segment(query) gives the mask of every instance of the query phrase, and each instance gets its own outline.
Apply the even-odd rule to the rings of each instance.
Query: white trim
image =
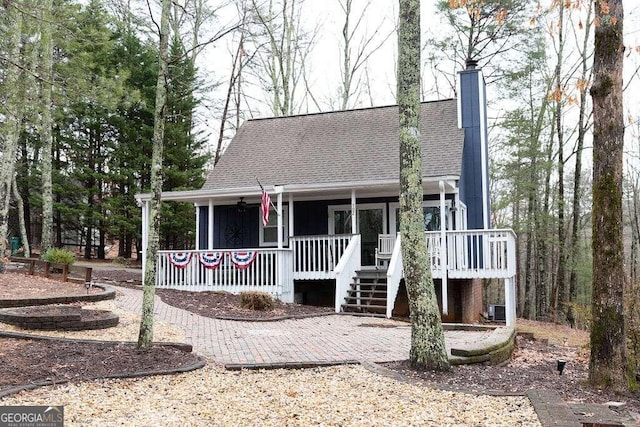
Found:
[[[293,194],[289,193],[288,202],[288,237],[293,237],[294,235],[294,211]]]
[[[208,250],[212,250],[214,247],[214,204],[211,198],[208,205],[208,225],[207,242],[207,246]]]
[[[456,80],[456,90],[457,112],[457,117],[458,129],[462,129],[463,125],[462,120],[462,110],[461,106],[462,102],[461,89],[461,74],[459,71]]]
[[[461,220],[460,225],[461,225],[458,229],[462,230],[466,230],[468,229],[467,216],[468,209],[466,204],[460,201],[457,205],[458,207],[458,211],[460,212],[459,217]]]
[[[195,249],[198,250],[200,249],[200,235],[199,231],[200,225],[200,206],[197,204],[195,204],[195,216],[196,220],[195,241]]]
[[[149,220],[149,205],[150,201],[143,201],[142,204],[142,228],[141,232],[142,236],[142,251],[141,255],[142,259],[142,275],[143,281],[145,280],[146,264],[146,258],[148,246]]]
[[[351,194],[351,204],[350,209],[352,213],[357,211],[357,206],[356,193],[355,189],[352,189]],[[357,219],[357,214],[355,215],[352,214],[351,219],[351,227],[352,233],[356,234],[354,230],[358,230],[359,226]]]
[[[389,205],[389,229],[393,229],[397,221],[396,214],[396,210],[399,209],[400,205],[398,202],[390,202]],[[422,203],[422,207],[440,207],[440,200],[424,200]],[[445,230],[452,230],[453,226],[452,215],[448,214],[450,215],[446,215],[447,220]],[[451,204],[451,200],[445,198],[445,208],[450,209]],[[400,232],[396,228],[395,233]]]
[[[356,204],[356,217],[359,210],[381,209],[383,213],[383,229],[381,234],[387,234],[387,221],[386,202],[379,202],[381,203],[376,203]],[[335,235],[334,212],[337,211],[342,211],[353,212],[351,206],[352,205],[328,205],[328,231],[330,235]],[[359,234],[359,224],[356,220],[356,229],[351,231],[352,234]]]
[[[283,228],[286,224],[283,224],[283,208],[282,199],[283,197],[282,192],[280,187],[278,192],[277,190],[277,245],[278,249],[283,249]],[[286,222],[288,226],[288,221],[286,221]]]
[[[251,187],[237,187],[239,188],[217,189],[207,189],[163,192],[161,196],[162,200],[183,201],[191,201],[195,199],[251,197],[252,196],[260,197],[262,190]],[[332,183],[294,184],[281,185],[282,191],[289,193],[353,189],[361,189],[370,190],[374,187],[391,187],[395,189],[399,188],[399,182],[396,178],[392,180],[352,181]],[[437,183],[442,180],[454,182],[460,179],[460,176],[447,175],[438,177],[423,177],[422,181],[423,185],[427,183]],[[140,193],[135,195],[136,201],[145,201],[151,199],[151,193]],[[264,187],[268,189],[269,185]],[[275,189],[277,186],[271,186]]]
[[[267,228],[275,228],[278,230],[278,222],[280,221],[285,230],[280,229],[281,231],[276,231],[278,237],[280,237],[280,232],[283,232],[281,236],[283,236],[282,245],[288,245],[289,237],[288,205],[286,210],[281,206],[277,206],[277,209],[272,206],[270,208],[270,222]],[[261,209],[258,209],[259,237],[259,247],[278,247],[278,241],[269,241],[265,242],[264,237],[264,230],[265,228],[262,221]],[[276,209],[281,212],[282,218],[277,221],[274,226],[273,217],[277,218],[278,216]],[[282,197],[282,193],[277,196]]]
[[[477,72],[478,78],[479,106],[480,118],[480,132],[481,154],[481,173],[482,193],[483,221],[484,229],[489,229],[488,206],[488,173],[487,166],[488,168],[487,141],[488,133],[487,125],[485,92],[486,90],[481,70]]]
[[[442,273],[441,281],[442,309],[443,315],[448,315],[448,292],[447,273],[448,267],[447,256],[446,231],[447,227],[442,227],[442,224],[448,222],[447,220],[445,199],[446,195],[445,193],[444,182],[441,181],[439,186],[440,188],[440,197],[439,201],[440,211],[440,222],[441,226],[440,233],[441,239],[440,254]],[[452,215],[449,215],[449,222],[451,219]]]

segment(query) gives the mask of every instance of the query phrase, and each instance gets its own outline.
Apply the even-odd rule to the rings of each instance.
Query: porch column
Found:
[[[293,194],[289,192],[288,199],[288,231],[289,237],[293,237],[294,235],[294,215],[293,198]]]
[[[455,209],[453,212],[454,216],[455,225],[455,229],[458,230],[466,228],[467,227],[463,227],[463,220],[461,212],[462,212],[461,208],[459,191],[456,187],[456,191],[454,195]]]
[[[200,249],[200,237],[199,233],[200,219],[200,213],[199,206],[198,204],[194,204],[195,208],[195,217],[196,221],[195,234],[195,249],[198,250]]]
[[[283,249],[283,223],[282,210],[283,190],[283,186],[274,186],[274,190],[276,191],[277,195],[277,244],[278,249]]]
[[[142,204],[142,238],[142,251],[141,255],[142,259],[142,276],[144,282],[146,267],[146,257],[148,245],[148,238],[149,216],[149,201],[143,201]]]
[[[356,234],[357,232],[357,221],[356,200],[356,194],[355,189],[352,189],[351,192],[351,234]]]
[[[515,276],[505,279],[505,304],[506,326],[511,327],[515,327],[516,321],[516,297],[515,286]]]
[[[447,248],[446,231],[445,199],[444,181],[439,181],[440,195],[440,238],[441,242],[440,246],[441,274],[442,314],[447,316],[448,312],[448,283],[447,279],[448,273]]]
[[[207,248],[211,251],[214,247],[214,204],[211,198],[208,205],[208,217]]]

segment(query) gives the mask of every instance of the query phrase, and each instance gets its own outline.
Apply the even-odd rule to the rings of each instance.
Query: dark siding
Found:
[[[247,206],[245,212],[240,213],[235,205],[229,206],[214,206],[214,248],[227,249],[250,248],[255,248],[259,247],[259,210],[258,206]]]
[[[335,201],[308,201],[294,202],[294,235],[324,235],[328,234],[328,208],[329,204],[333,205],[344,204],[349,204],[350,200],[339,200]]]
[[[199,222],[198,226],[199,240],[199,249],[207,249],[208,237],[208,207],[201,206],[199,209]]]
[[[479,92],[484,90],[484,85],[479,87],[478,75],[479,69],[460,71],[460,103],[462,115],[462,125],[465,131],[462,170],[460,184],[460,198],[467,206],[467,225],[469,229],[479,229],[484,227],[483,214],[483,205],[482,178],[481,127],[480,108],[484,109],[486,118],[486,105],[480,105]],[[488,174],[488,164],[486,170]]]
[[[229,206],[214,206],[214,249],[223,249],[254,248],[259,247],[259,215],[258,206],[247,206],[246,212],[238,213],[235,205]],[[307,201],[294,202],[294,235],[298,236],[307,235],[328,235],[328,207],[334,205],[350,205],[350,199]],[[208,217],[208,207],[200,207],[199,235],[200,243],[200,249],[207,249]],[[387,197],[385,198],[375,198],[357,199],[357,204],[374,203],[397,203],[399,198]],[[423,200],[439,200],[439,195],[425,195]],[[446,199],[453,199],[453,195],[447,194]],[[389,212],[387,212],[387,220],[389,220]]]

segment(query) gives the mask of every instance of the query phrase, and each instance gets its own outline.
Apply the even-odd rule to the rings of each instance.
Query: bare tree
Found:
[[[344,14],[344,24],[342,32],[342,59],[341,76],[340,99],[341,109],[347,109],[353,96],[357,95],[355,101],[357,104],[357,96],[363,83],[362,69],[366,66],[370,57],[386,42],[393,33],[393,30],[385,34],[381,34],[383,21],[378,24],[370,35],[366,28],[367,11],[371,5],[371,0],[367,1],[362,9],[355,14],[355,22],[351,20],[354,16],[353,0],[337,0]]]
[[[305,69],[304,65],[314,44],[316,32],[307,32],[303,29],[301,19],[301,10],[305,0],[269,0],[262,3],[252,0],[252,13],[258,29],[257,40],[257,61],[253,61],[254,75],[258,80],[266,94],[268,104],[273,114],[277,116],[296,114],[299,110],[298,99],[298,93]]]
[[[154,117],[153,150],[151,166],[151,188],[152,196],[150,206],[150,214],[147,245],[143,293],[142,312],[138,342],[138,348],[148,348],[152,345],[153,335],[153,321],[156,268],[156,260],[159,242],[161,203],[161,196],[163,180],[163,168],[162,164],[164,133],[167,103],[167,93],[169,54],[168,49],[170,0],[162,0],[162,8],[160,24],[158,28],[159,38],[159,65],[156,89],[156,99]]]

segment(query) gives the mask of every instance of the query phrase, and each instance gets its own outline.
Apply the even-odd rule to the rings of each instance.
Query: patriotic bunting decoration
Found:
[[[169,260],[171,264],[180,269],[184,268],[188,265],[191,260],[192,254],[183,252],[175,252],[167,254]]]
[[[199,253],[199,261],[205,268],[210,269],[214,269],[218,268],[222,261],[224,257],[224,252],[211,252]]]
[[[231,260],[235,266],[239,269],[245,269],[252,264],[256,257],[256,251],[245,251],[241,252],[231,252],[229,253]]]

